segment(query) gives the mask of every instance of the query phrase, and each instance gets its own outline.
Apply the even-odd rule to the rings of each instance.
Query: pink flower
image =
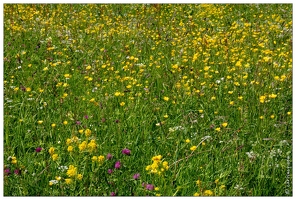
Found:
[[[128,155],[129,156],[131,152],[129,149],[126,148],[122,150],[122,154]]]
[[[115,168],[118,169],[122,166],[121,165],[120,161],[117,161],[115,164]]]
[[[10,175],[11,173],[10,169],[8,168],[7,167],[4,171],[5,176],[6,175]]]
[[[137,180],[138,179],[140,178],[140,174],[138,173],[137,173],[133,175],[133,179]]]
[[[38,147],[34,150],[39,153],[40,151],[41,153],[42,148],[40,147]]]
[[[151,184],[147,184],[146,187],[147,190],[153,190],[154,188],[155,187]]]
[[[112,174],[113,170],[112,169],[108,169],[108,174]]]
[[[108,159],[106,160],[111,160],[113,156],[111,155],[113,154],[108,153],[106,157]]]

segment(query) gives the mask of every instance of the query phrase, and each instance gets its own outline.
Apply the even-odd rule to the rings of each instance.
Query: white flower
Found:
[[[66,166],[60,166],[57,168],[63,172],[69,169],[68,168],[67,166]]]
[[[174,126],[176,127],[169,128],[169,132],[174,132],[180,130],[180,131],[185,130],[185,128],[181,126]]]
[[[51,182],[53,184],[57,184],[59,182],[56,180],[52,180],[48,181]]]
[[[237,184],[234,188],[234,189],[243,190],[244,188]]]
[[[249,151],[251,152],[246,152],[247,155],[250,160],[251,161],[255,160],[257,156],[253,151]]]
[[[211,138],[211,136],[205,136],[201,139],[204,140],[206,140]]]
[[[94,87],[92,90],[92,92],[95,92],[97,89],[97,87]]]

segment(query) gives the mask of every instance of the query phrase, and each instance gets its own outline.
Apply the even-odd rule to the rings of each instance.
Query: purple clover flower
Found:
[[[115,164],[115,169],[119,169],[121,166],[120,160],[119,162],[118,160]]]
[[[116,193],[115,192],[111,192],[110,195],[111,196],[116,196]]]
[[[41,152],[42,148],[40,147],[38,147],[34,150],[38,153]]]
[[[131,152],[129,149],[126,148],[122,150],[122,154],[128,155],[129,156]]]
[[[15,169],[14,172],[14,174],[19,175],[20,175],[21,171],[19,169]]]
[[[10,175],[11,173],[10,169],[8,168],[7,167],[4,171],[5,176],[6,175]]]
[[[85,119],[89,119],[89,116],[87,115],[84,116]]]
[[[113,172],[113,170],[112,169],[108,169],[108,174],[112,174]]]
[[[113,156],[111,153],[108,153],[106,157],[108,159],[106,160],[111,160]]]
[[[136,180],[140,178],[140,174],[138,173],[137,173],[133,175],[133,179]]]
[[[76,121],[76,125],[81,125],[81,122],[80,121]]]
[[[151,191],[152,189],[153,191],[154,187],[152,184],[147,184],[146,187],[146,189]]]

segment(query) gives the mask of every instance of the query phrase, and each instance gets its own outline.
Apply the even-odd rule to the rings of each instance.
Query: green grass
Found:
[[[109,196],[113,192],[118,196],[264,196],[292,196],[292,190],[292,122],[292,4],[103,4],[4,4],[4,146],[3,150],[4,178],[4,196]],[[126,148],[132,152],[129,156],[121,152]],[[115,161],[121,161],[120,169],[115,169]],[[132,179],[135,173],[140,173],[139,179]],[[114,155],[109,161],[106,157],[108,153]],[[154,188],[147,189],[145,184],[152,184]],[[76,171],[69,169],[70,165],[76,166]],[[103,155],[104,160],[93,159]],[[43,148],[40,152],[35,151],[37,147]],[[83,149],[83,140],[87,145]]]

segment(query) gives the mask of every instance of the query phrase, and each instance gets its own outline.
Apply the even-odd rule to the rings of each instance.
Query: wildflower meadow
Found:
[[[5,3],[3,7],[3,51],[3,192],[4,196],[292,196],[292,4],[13,4]]]

